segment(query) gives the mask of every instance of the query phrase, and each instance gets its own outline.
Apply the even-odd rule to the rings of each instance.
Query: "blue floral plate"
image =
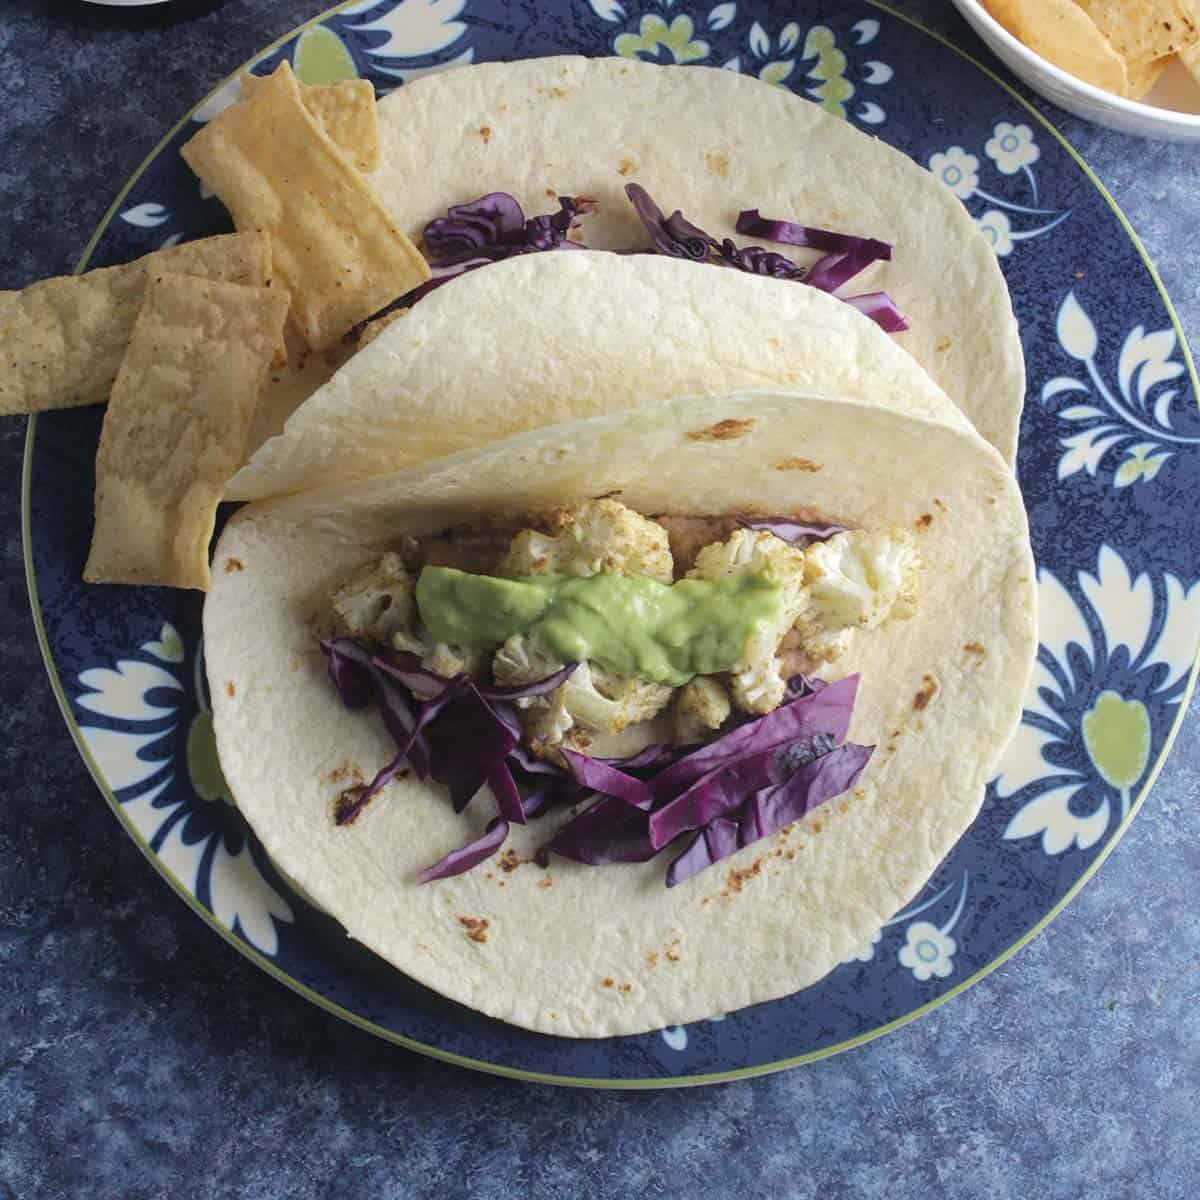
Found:
[[[29,588],[47,667],[77,746],[126,830],[188,905],[262,968],[328,1010],[389,1040],[458,1063],[523,1078],[600,1086],[657,1086],[749,1076],[829,1055],[893,1029],[961,991],[1014,952],[1065,905],[1119,839],[1163,761],[1191,688],[1200,628],[1200,417],[1190,356],[1162,285],[1114,202],[1055,130],[991,73],[880,3],[801,0],[535,0],[360,0],[334,10],[261,54],[265,66],[287,56],[310,83],[362,74],[383,93],[431,70],[478,61],[568,52],[719,65],[788,88],[900,148],[931,169],[961,199],[990,239],[1009,279],[1028,361],[1029,385],[1018,466],[1039,565],[1041,647],[1021,729],[988,789],[981,815],[917,899],[821,983],[794,996],[686,1027],[612,1040],[579,1041],[532,1034],[484,1018],[416,986],[352,944],[280,879],[230,803],[214,752],[203,668],[199,595],[159,589],[85,588],[80,579],[91,531],[93,460],[102,413],[88,408],[31,420],[25,461],[24,516]],[[204,196],[176,150],[236,94],[227,83],[179,124],[121,192],[80,265],[115,264],[182,239],[228,228],[221,205]]]

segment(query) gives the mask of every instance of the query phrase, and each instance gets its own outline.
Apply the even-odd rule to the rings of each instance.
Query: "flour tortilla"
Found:
[[[1035,649],[1034,568],[1020,493],[1001,455],[973,434],[939,423],[851,401],[760,392],[720,398],[694,398],[542,429],[400,474],[245,507],[231,520],[218,545],[204,616],[206,655],[220,761],[237,803],[277,865],[355,938],[414,979],[459,1002],[531,1030],[583,1038],[632,1033],[700,1019],[790,993],[820,980],[915,895],[976,815],[997,757],[1016,727]],[[861,636],[827,677],[863,673],[850,739],[879,747],[854,792],[674,888],[664,888],[667,855],[647,864],[589,868],[553,857],[546,872],[528,861],[507,873],[494,864],[420,888],[415,873],[482,830],[493,809],[486,795],[456,816],[439,786],[398,778],[351,827],[335,828],[330,808],[355,771],[368,778],[393,752],[377,713],[345,711],[328,680],[312,626],[327,613],[330,590],[405,534],[421,535],[484,516],[513,516],[618,490],[622,501],[645,513],[785,512],[808,506],[865,528],[915,527],[923,566],[917,615]],[[567,817],[560,812],[513,831],[508,844],[526,861]],[[724,422],[744,422],[742,436],[720,440],[689,436]],[[772,469],[770,463],[792,456],[821,465],[817,472]]]
[[[873,401],[969,428],[967,420],[908,354],[859,312],[817,289],[663,257],[561,251],[523,256],[477,270],[433,292],[382,331],[288,419],[282,434],[262,445],[227,488],[227,499],[252,500],[402,469],[541,425],[622,410],[685,395],[757,387],[813,391]]]
[[[601,211],[584,219],[583,240],[592,248],[623,249],[651,244],[622,191],[628,182],[639,182],[668,214],[676,208],[715,237],[736,237],[734,223],[742,208],[894,243],[893,262],[875,265],[849,285],[848,292],[889,291],[912,325],[898,340],[1011,463],[1025,390],[1023,358],[1009,295],[994,252],[960,201],[930,173],[904,154],[788,90],[719,68],[663,66],[620,58],[559,57],[473,66],[426,77],[393,91],[379,106],[381,158],[371,182],[400,228],[416,240],[427,222],[453,205],[495,190],[514,194],[530,215],[555,210],[555,194],[596,198]],[[794,257],[817,256],[801,249]]]

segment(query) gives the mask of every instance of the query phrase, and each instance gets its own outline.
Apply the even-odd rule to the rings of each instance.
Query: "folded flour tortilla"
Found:
[[[794,992],[821,979],[916,894],[977,814],[998,756],[1016,727],[1036,645],[1034,569],[1022,499],[1004,458],[976,435],[943,421],[852,400],[759,392],[690,398],[538,429],[399,473],[244,507],[219,541],[203,620],[219,758],[237,803],[279,868],[353,937],[416,980],[459,1002],[528,1029],[581,1038],[628,1034],[699,1019]],[[512,831],[508,844],[518,864],[510,871],[476,870],[421,887],[416,872],[481,832],[493,809],[483,796],[457,816],[439,785],[397,777],[352,826],[336,827],[332,807],[349,774],[369,778],[394,747],[376,711],[346,711],[328,680],[315,635],[334,587],[407,535],[420,537],[475,520],[513,517],[610,492],[646,515],[819,512],[860,528],[912,527],[923,566],[916,615],[857,636],[846,656],[822,671],[830,679],[862,673],[849,740],[877,747],[855,789],[786,830],[768,837],[668,891],[665,861],[591,868],[552,857],[545,871],[529,860],[571,814],[560,810]],[[370,349],[384,354],[391,329]],[[778,466],[804,459],[804,472]]]

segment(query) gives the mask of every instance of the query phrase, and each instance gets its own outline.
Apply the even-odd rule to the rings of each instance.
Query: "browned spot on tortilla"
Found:
[[[943,336],[938,338],[934,346],[935,352],[941,353],[949,349],[952,343],[950,338],[946,336]]]
[[[985,649],[983,645],[977,642],[971,642],[963,644],[963,650],[967,653],[981,657],[985,656]]]
[[[726,874],[726,888],[725,895],[737,893],[741,891],[748,880],[760,874],[762,869],[762,860],[760,856],[749,868],[731,868]]]
[[[887,753],[895,753],[896,750],[896,746],[894,742],[889,742],[886,747]]]
[[[244,569],[244,565],[241,560],[235,557],[230,557],[226,559],[224,568],[226,573],[240,572]]]
[[[501,871],[506,874],[510,874],[521,866],[532,861],[519,855],[516,851],[510,848],[504,851],[496,861]]]
[[[926,530],[932,525],[933,517],[931,513],[923,513],[914,523],[914,527],[920,530]]]
[[[632,172],[635,168],[635,164],[630,158],[622,158],[618,165],[618,173],[622,176],[626,176]]]
[[[787,860],[792,861],[795,859],[795,852],[790,849],[786,851],[785,856]]]
[[[628,994],[632,989],[632,985],[627,982],[620,985],[619,990],[623,993]]]
[[[610,977],[605,977],[602,981],[602,986],[605,988],[610,988],[614,987],[615,981]]]
[[[665,956],[669,962],[676,963],[681,961],[681,956],[673,950],[666,950]]]
[[[557,99],[562,99],[567,97],[570,93],[569,89],[553,86],[548,87],[541,87],[537,88],[538,93]]]
[[[229,697],[234,697],[236,689],[234,683],[231,681],[227,681],[224,690]]]
[[[824,825],[819,821],[814,821],[809,828],[811,833],[815,835],[821,833]]]
[[[849,812],[850,805],[848,800],[842,798],[838,803],[838,811],[844,815]]]
[[[913,701],[913,708],[919,711],[925,709],[937,691],[938,686],[937,682],[932,675],[925,673],[923,677],[923,683],[921,688],[915,695]]]
[[[502,112],[507,111],[509,105],[505,102],[498,104],[498,111]]]
[[[935,497],[934,496],[933,501],[933,505],[943,510],[947,509],[945,505],[939,498]]]
[[[322,777],[323,781],[331,783],[341,783],[347,781],[357,784],[364,782],[364,778],[359,767],[349,760],[347,760]]]
[[[654,968],[657,966],[659,957],[658,953],[654,951],[650,951],[647,955],[647,963],[649,967]]]
[[[490,126],[483,125],[479,128],[478,132],[485,145],[490,142],[491,132]]]
[[[703,429],[687,432],[687,438],[698,441],[717,441],[732,440],[745,436],[753,427],[754,423],[753,419],[725,419]]]
[[[537,882],[537,887],[542,888],[550,888],[553,884],[553,880],[551,876],[548,875]]]
[[[487,943],[489,923],[488,919],[460,915],[457,919],[464,928],[467,939],[479,944]]]
[[[790,457],[778,461],[773,464],[773,469],[780,471],[800,471],[814,473],[823,469],[822,465],[806,458],[800,457]]]
[[[709,172],[723,179],[728,178],[729,162],[728,156],[722,153],[705,153],[705,163]]]
[[[547,187],[545,190],[545,193],[548,198],[557,198],[557,193],[556,189]]]

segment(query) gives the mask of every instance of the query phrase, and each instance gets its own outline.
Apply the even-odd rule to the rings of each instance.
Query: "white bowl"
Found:
[[[993,52],[1024,82],[1056,105],[1078,116],[1121,132],[1162,140],[1200,142],[1200,87],[1180,62],[1174,62],[1143,101],[1128,100],[1081,81],[1030,50],[988,13],[979,0],[953,0],[962,15]]]

